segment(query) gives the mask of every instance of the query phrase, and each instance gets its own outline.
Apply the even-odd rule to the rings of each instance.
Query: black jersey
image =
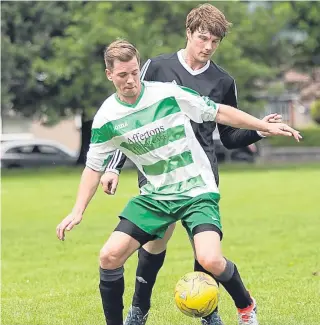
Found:
[[[148,81],[170,82],[193,89],[203,96],[206,96],[215,102],[237,107],[237,94],[235,81],[227,72],[213,62],[209,60],[205,66],[197,70],[192,70],[183,59],[182,50],[172,54],[165,54],[148,60],[144,65],[141,71],[141,79]],[[205,122],[200,124],[190,121],[197,139],[206,153],[211,164],[217,183],[219,185],[219,179],[217,161],[212,134],[216,127],[216,123],[212,122]],[[218,124],[218,129],[220,134],[220,138],[224,146],[229,149],[244,147],[261,139],[256,131],[239,129],[224,125]],[[107,167],[107,170],[117,169],[119,172],[123,166],[126,158],[120,151],[117,151]],[[143,186],[146,182],[144,175],[139,172],[139,187]]]

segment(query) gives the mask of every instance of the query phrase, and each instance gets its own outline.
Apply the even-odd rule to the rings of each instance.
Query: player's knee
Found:
[[[166,245],[167,243],[171,237],[174,231],[176,224],[177,223],[174,223],[170,225],[167,230],[165,234],[163,239],[164,239]]]
[[[204,254],[206,255],[198,256],[197,258],[202,267],[206,269],[206,270],[214,275],[218,275],[222,273],[224,269],[225,265],[225,260],[222,255],[208,254]]]
[[[176,223],[174,223],[170,225],[167,230],[168,233],[172,234],[176,226]]]
[[[166,250],[166,242],[163,242],[163,239],[159,240],[158,240],[146,243],[143,247],[148,253],[153,254],[157,254],[161,253]]]
[[[164,238],[160,239],[159,239],[146,243],[143,247],[147,252],[153,254],[157,254],[161,253],[166,250],[166,248],[168,240],[167,240]]]
[[[120,255],[119,254],[116,250],[106,249],[101,249],[100,254],[100,266],[104,269],[115,269],[120,267],[123,266],[123,262]]]
[[[166,250],[167,244],[171,237],[175,228],[175,224],[171,224],[168,228],[163,238],[151,241],[150,241],[143,246],[143,247],[148,253],[155,254],[159,254]]]

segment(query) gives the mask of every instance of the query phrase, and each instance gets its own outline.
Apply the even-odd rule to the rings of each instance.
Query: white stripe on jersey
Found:
[[[118,157],[116,157],[116,159],[114,163],[111,167],[112,169],[116,169],[116,168],[120,161],[122,156],[122,152],[120,150],[118,153]]]
[[[237,101],[238,101],[238,97],[236,83],[234,79],[234,89],[236,100]]]
[[[119,150],[117,150],[114,155],[113,157],[109,163],[107,167],[109,169],[116,169],[116,168],[120,161],[122,156],[122,152]]]
[[[151,62],[151,58],[150,60],[149,58],[143,66],[141,70],[140,80],[143,81],[148,68]]]
[[[108,164],[107,167],[107,169],[110,169],[110,167],[113,163],[118,151],[120,150],[117,150],[114,154],[112,158]]]

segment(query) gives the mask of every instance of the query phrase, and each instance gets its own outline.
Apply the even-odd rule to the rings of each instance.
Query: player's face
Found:
[[[204,63],[208,61],[214,53],[218,47],[220,43],[220,38],[211,34],[210,32],[197,30],[192,34],[190,30],[187,30],[187,34],[188,48],[195,60],[200,61],[198,62]]]
[[[135,99],[139,96],[141,88],[140,75],[139,63],[135,56],[133,59],[127,62],[123,62],[115,59],[113,70],[106,69],[106,73],[108,80],[112,81],[117,91],[119,97],[124,100],[129,99],[130,101]]]

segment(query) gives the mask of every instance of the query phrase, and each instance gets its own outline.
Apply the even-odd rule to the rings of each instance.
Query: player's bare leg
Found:
[[[204,325],[224,325],[224,324],[218,312],[218,305],[213,312],[209,315],[203,318],[201,318],[201,324]],[[195,251],[194,241],[190,238],[190,241],[193,249],[195,262],[194,267],[194,271],[201,272],[203,272],[210,275],[214,277],[217,283],[219,286],[219,281],[215,278],[212,273],[206,270],[197,260],[196,254]]]
[[[134,253],[140,246],[140,243],[135,239],[123,232],[117,231],[113,232],[108,240],[100,251],[100,283],[99,285],[105,317],[108,325],[123,325],[123,304],[124,282],[124,270],[123,266],[128,257]]]
[[[256,305],[255,300],[251,298],[242,281],[236,265],[224,257],[221,250],[220,235],[214,231],[203,231],[205,232],[200,232],[194,235],[194,246],[198,262],[218,280],[224,287],[233,299],[238,310],[239,321],[239,325],[258,325],[258,322],[256,314]],[[202,324],[210,324],[210,322],[205,322]]]

